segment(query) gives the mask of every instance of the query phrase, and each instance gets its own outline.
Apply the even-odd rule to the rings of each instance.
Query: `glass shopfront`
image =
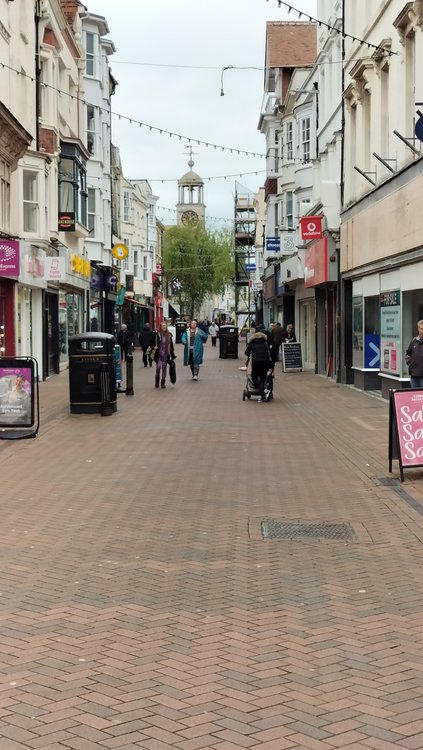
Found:
[[[83,330],[83,296],[79,293],[69,292],[62,290],[59,294],[59,340],[60,362],[68,361],[68,337],[79,333]]]

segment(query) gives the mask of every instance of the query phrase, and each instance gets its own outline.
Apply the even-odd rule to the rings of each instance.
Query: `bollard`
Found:
[[[101,397],[101,416],[108,416],[113,414],[113,407],[111,403],[109,374],[108,365],[102,362],[101,367],[100,375]]]
[[[133,346],[132,342],[129,342],[128,347],[126,358],[126,395],[134,396],[133,379]]]

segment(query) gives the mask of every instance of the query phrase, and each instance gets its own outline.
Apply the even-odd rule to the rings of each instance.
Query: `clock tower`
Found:
[[[177,224],[182,226],[190,224],[196,225],[200,223],[204,225],[205,219],[204,188],[203,180],[193,170],[194,162],[192,159],[192,149],[190,149],[190,158],[188,162],[189,171],[178,180],[178,202],[176,206],[177,214]]]

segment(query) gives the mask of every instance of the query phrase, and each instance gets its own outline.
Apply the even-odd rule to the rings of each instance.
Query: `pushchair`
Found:
[[[259,397],[260,395],[259,384],[253,380],[250,359],[248,358],[244,367],[240,368],[246,372],[246,384],[242,396],[242,400],[245,401],[246,397],[249,401],[252,396]],[[264,401],[269,401],[273,399],[273,375],[271,372],[267,374],[264,392]]]

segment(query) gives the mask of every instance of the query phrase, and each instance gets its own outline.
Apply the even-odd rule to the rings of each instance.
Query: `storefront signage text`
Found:
[[[81,275],[89,279],[91,275],[91,266],[90,261],[78,255],[71,255],[71,265],[72,271]]]
[[[18,276],[20,267],[19,246],[19,242],[12,240],[0,240],[0,276]]]

